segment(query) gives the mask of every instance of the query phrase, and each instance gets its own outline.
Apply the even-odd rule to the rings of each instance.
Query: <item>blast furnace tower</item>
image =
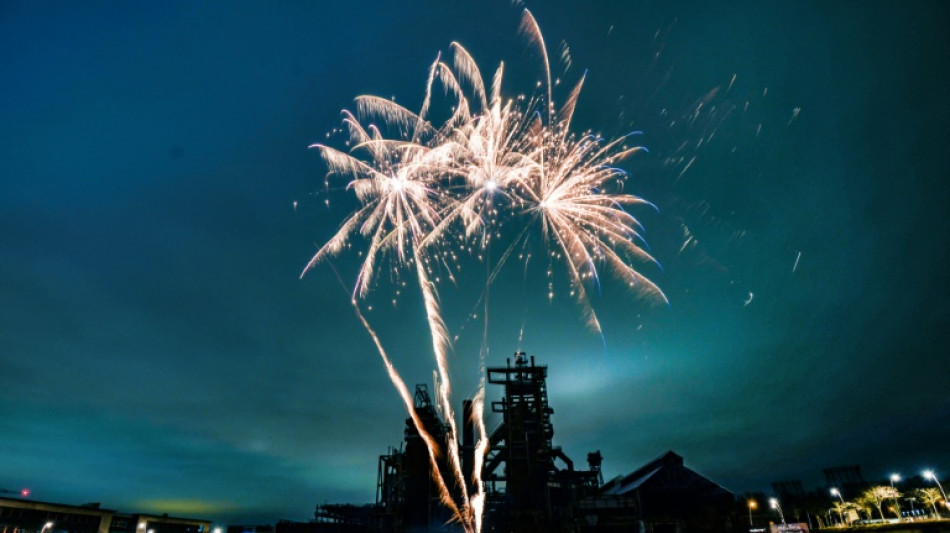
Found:
[[[483,472],[488,498],[486,531],[525,532],[532,531],[573,531],[574,502],[597,492],[601,480],[599,454],[591,454],[590,470],[575,470],[573,461],[558,447],[552,445],[554,432],[551,417],[554,411],[548,404],[546,377],[548,367],[536,365],[532,355],[529,359],[523,352],[515,353],[513,366],[509,358],[505,367],[491,367],[487,369],[488,383],[504,386],[504,398],[491,404],[492,412],[502,414],[502,423],[490,434],[490,449]],[[557,468],[557,459],[565,468]]]
[[[502,422],[489,433],[489,449],[482,471],[486,494],[484,533],[567,533],[576,531],[577,504],[583,499],[596,495],[602,483],[600,452],[588,454],[589,470],[575,470],[573,461],[558,447],[553,446],[552,408],[548,404],[546,377],[548,367],[536,365],[533,357],[518,353],[503,366],[487,368],[488,383],[505,387],[502,399],[491,403],[491,411],[501,415]],[[372,531],[410,533],[461,531],[439,499],[426,446],[411,420],[407,418],[404,447],[379,457],[376,508]],[[414,409],[425,429],[440,446],[437,465],[446,480],[452,479],[444,450],[449,444],[450,433],[430,399],[426,385],[416,385]],[[463,418],[460,448],[463,472],[470,476],[475,463],[475,429],[472,417],[472,401],[463,402]],[[474,488],[470,478],[465,480],[471,494]],[[461,488],[451,485],[456,497]]]

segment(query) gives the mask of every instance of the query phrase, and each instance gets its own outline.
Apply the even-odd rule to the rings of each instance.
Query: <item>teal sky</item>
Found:
[[[604,326],[604,339],[586,329],[559,265],[553,264],[559,297],[548,303],[545,264],[506,268],[492,289],[488,332],[489,364],[501,364],[518,348],[547,364],[556,443],[580,463],[588,451],[602,450],[606,478],[626,473],[671,448],[689,465],[735,492],[768,489],[772,481],[796,479],[818,487],[825,467],[859,463],[869,481],[928,468],[950,476],[947,347],[950,328],[947,205],[950,7],[942,2],[551,2],[351,2],[328,7],[316,2],[3,2],[0,9],[0,381],[0,489],[31,488],[33,499],[207,518],[222,523],[307,520],[318,502],[372,502],[378,456],[401,441],[405,412],[331,268],[321,266],[300,280],[300,270],[356,204],[344,191],[324,192],[325,164],[307,145],[323,141],[358,94],[377,94],[416,108],[421,104],[428,66],[454,40],[466,46],[486,74],[505,61],[507,95],[530,93],[540,75],[539,58],[517,33],[522,7],[532,9],[554,58],[569,49],[570,67],[554,66],[567,88],[587,70],[574,125],[613,136],[639,129],[648,152],[627,161],[627,189],[658,206],[636,210],[659,266],[643,269],[668,295],[670,306],[655,306],[605,279],[591,300]],[[383,282],[368,299],[370,319],[408,383],[431,383],[433,365],[421,303],[405,293],[392,308],[393,286]],[[457,403],[475,393],[483,322],[467,319],[484,287],[486,265],[474,259],[465,263],[458,285],[441,287],[447,324],[459,338],[451,358]],[[336,262],[346,282],[353,280],[352,259]]]

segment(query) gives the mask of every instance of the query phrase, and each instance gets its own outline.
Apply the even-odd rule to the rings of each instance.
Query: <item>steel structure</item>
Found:
[[[407,418],[404,434],[404,447],[380,456],[378,466],[376,506],[377,510],[376,526],[378,531],[408,532],[440,531],[451,518],[449,512],[440,502],[426,445],[411,419]],[[415,385],[414,408],[427,433],[445,449],[449,433],[434,406],[425,385]],[[439,453],[439,467],[443,474],[449,472],[444,453]]]
[[[504,387],[503,399],[491,403],[491,411],[501,415],[502,422],[490,432],[490,446],[482,474],[487,493],[484,531],[518,532],[523,531],[573,531],[575,503],[596,493],[602,482],[600,467],[602,459],[598,451],[588,455],[590,470],[576,470],[573,461],[551,441],[554,434],[547,394],[547,367],[536,365],[534,359],[518,353],[505,366],[487,368],[488,383]],[[421,532],[450,530],[449,516],[438,500],[426,447],[411,420],[407,418],[404,447],[379,457],[377,489],[377,531]],[[427,432],[438,442],[446,444],[449,432],[433,406],[425,385],[416,385],[415,409]],[[463,471],[470,474],[474,464],[475,442],[471,400],[463,402],[462,438],[460,447]],[[447,472],[445,463],[438,466]],[[472,479],[465,481],[472,488]]]
[[[487,368],[488,384],[504,386],[503,400],[491,403],[491,411],[502,415],[502,423],[490,434],[490,449],[483,472],[488,494],[486,523],[488,531],[571,531],[574,520],[575,502],[596,492],[601,481],[599,452],[590,454],[590,470],[575,470],[574,463],[561,449],[552,444],[554,431],[551,419],[554,410],[549,406],[547,392],[547,366],[535,365],[535,359],[521,352],[515,354],[513,366],[509,358],[505,367]]]

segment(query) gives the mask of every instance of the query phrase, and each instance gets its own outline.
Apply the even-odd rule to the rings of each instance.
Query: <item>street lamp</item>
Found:
[[[841,501],[843,505],[845,502],[842,495],[838,489],[834,487],[830,489],[830,493],[834,496],[838,496]]]
[[[839,511],[839,516],[841,520],[842,526],[845,522],[844,512],[846,504],[840,492],[837,488],[834,487],[830,489],[831,495],[836,496],[841,500],[842,506]]]
[[[895,484],[901,480],[901,476],[897,473],[893,473],[890,477],[891,487],[896,490]],[[894,511],[897,516],[898,521],[902,520],[901,519],[901,513],[899,501],[897,498],[894,499],[895,507]]]
[[[51,521],[47,521],[49,522],[46,522],[41,530],[41,533],[44,533],[53,526],[53,522]]]
[[[781,507],[777,498],[771,498],[769,501],[770,505],[773,509],[777,510],[780,516],[784,530],[786,526],[786,522]]]
[[[937,485],[945,501],[947,500],[947,496],[935,473],[931,470],[925,470],[923,473],[924,478],[933,479]]]
[[[749,521],[750,529],[753,525],[752,518],[752,512],[757,506],[757,502],[754,500],[749,499],[748,503],[749,515]]]

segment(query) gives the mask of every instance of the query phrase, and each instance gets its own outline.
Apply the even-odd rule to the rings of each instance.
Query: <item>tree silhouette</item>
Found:
[[[931,505],[934,511],[935,516],[938,518],[940,517],[936,504],[942,500],[942,495],[937,488],[929,487],[929,488],[916,489],[916,494],[925,505]]]
[[[893,499],[895,501],[903,495],[895,488],[884,484],[879,486],[873,486],[862,494],[861,499],[870,504],[878,510],[882,520],[886,520],[882,508],[884,501]]]

